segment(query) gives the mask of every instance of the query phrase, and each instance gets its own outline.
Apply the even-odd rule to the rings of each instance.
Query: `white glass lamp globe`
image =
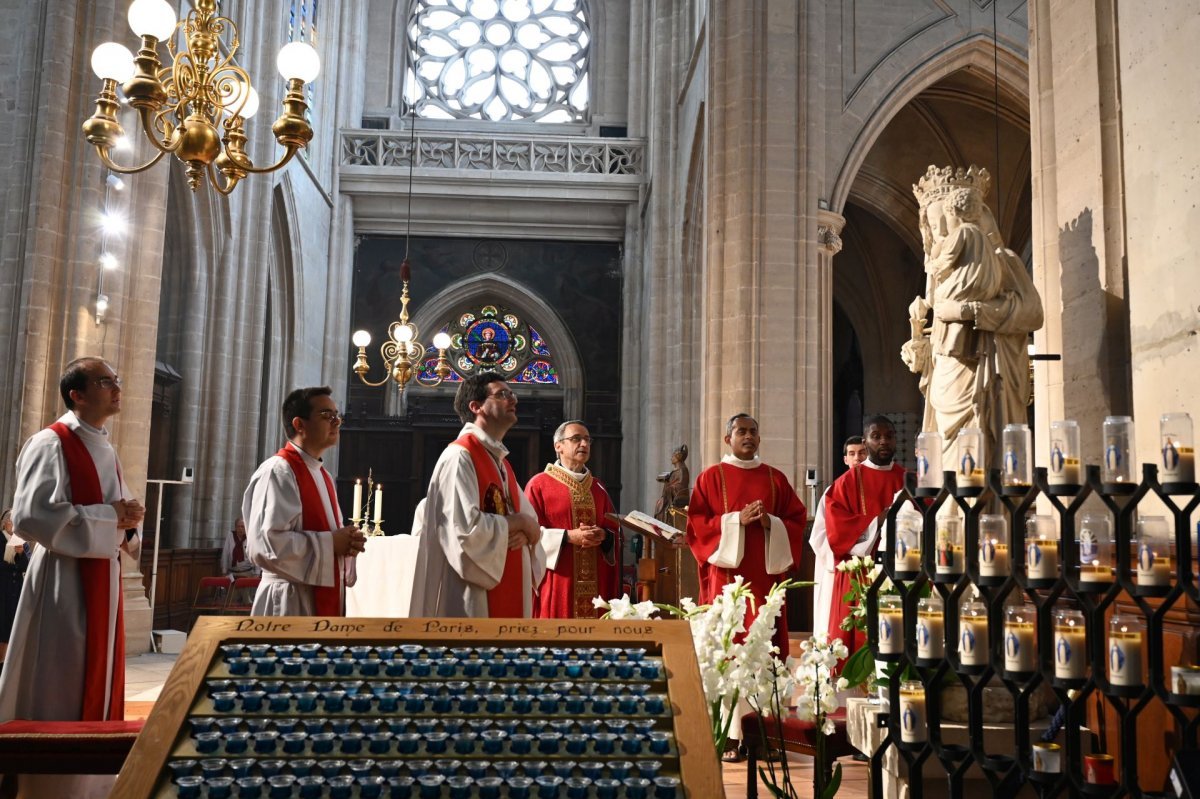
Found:
[[[125,47],[115,42],[107,42],[98,46],[94,51],[91,58],[91,66],[98,78],[105,79],[110,79],[120,83],[127,81],[133,76],[135,69],[133,54]]]
[[[176,13],[170,4],[164,0],[134,0],[129,9],[127,17],[132,31],[139,37],[149,36],[161,41],[169,37],[175,29],[177,22]]]
[[[233,94],[227,106],[228,111],[244,119],[250,119],[256,114],[260,103],[259,96],[256,90],[247,83],[238,81],[238,88]],[[245,100],[243,105],[243,96]]]
[[[401,342],[408,342],[413,340],[414,336],[414,332],[410,324],[398,325],[396,331],[396,338]]]
[[[280,74],[287,80],[297,79],[308,84],[319,75],[320,61],[317,51],[309,44],[302,42],[293,42],[284,46],[280,51],[277,58],[277,64]]]
[[[433,339],[433,346],[437,349],[442,350],[449,349],[451,342],[451,337],[445,332],[443,331],[436,334]]]
[[[371,341],[371,335],[365,330],[358,330],[353,334],[352,339],[353,344],[358,347],[365,347],[369,345]]]

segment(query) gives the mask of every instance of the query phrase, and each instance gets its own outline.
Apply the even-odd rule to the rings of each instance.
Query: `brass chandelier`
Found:
[[[415,108],[410,123],[409,164],[405,255],[400,268],[400,275],[402,283],[401,308],[398,319],[389,325],[388,338],[380,347],[386,373],[380,380],[373,382],[366,378],[370,368],[367,360],[366,347],[370,345],[371,336],[367,330],[358,330],[352,336],[352,342],[359,349],[353,370],[364,384],[375,387],[385,385],[390,379],[401,392],[414,378],[418,384],[430,387],[439,385],[450,376],[451,371],[446,352],[451,346],[451,337],[442,330],[433,337],[432,343],[439,353],[433,378],[422,378],[420,372],[426,357],[426,347],[418,341],[419,331],[409,320],[408,308],[411,267],[408,255],[411,230],[413,183],[413,168],[417,159],[415,147]]]
[[[206,175],[214,189],[227,196],[247,174],[269,173],[282,167],[312,139],[313,131],[305,116],[304,86],[316,78],[321,64],[316,50],[304,41],[284,45],[277,58],[278,69],[288,84],[281,114],[271,128],[284,153],[276,164],[257,168],[246,153],[245,123],[258,110],[259,98],[246,71],[232,62],[240,46],[236,24],[218,13],[217,0],[196,0],[186,19],[177,22],[175,11],[166,0],[134,0],[128,11],[129,26],[142,42],[136,58],[122,45],[109,41],[97,47],[91,58],[92,69],[103,82],[94,113],[83,125],[84,133],[107,168],[118,173],[137,173],[152,167],[168,152],[186,164],[188,184],[197,192]],[[116,88],[119,82],[129,103],[137,110],[145,136],[158,152],[148,163],[123,167],[110,159],[125,134],[116,117],[119,106]],[[165,40],[171,64],[163,68],[156,49]],[[179,50],[176,34],[182,33],[186,45]],[[228,32],[228,45],[221,39]]]

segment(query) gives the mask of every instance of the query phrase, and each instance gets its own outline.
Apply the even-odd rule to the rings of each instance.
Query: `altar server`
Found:
[[[606,487],[588,470],[592,439],[586,426],[580,421],[567,421],[556,429],[553,439],[558,460],[528,482],[525,494],[541,525],[541,546],[545,554],[547,571],[540,585],[535,603],[535,616],[541,618],[595,618],[602,612],[592,603],[595,597],[610,599],[619,596],[619,541],[616,524],[604,517],[614,509]]]
[[[12,518],[17,534],[36,545],[21,592],[7,657],[0,680],[0,722],[15,719],[104,721],[124,719],[125,638],[122,609],[120,550],[137,559],[140,552],[140,527],[145,511],[124,482],[119,461],[105,425],[121,408],[121,381],[110,365],[100,358],[90,357],[70,362],[60,379],[60,393],[68,411],[53,424],[29,438],[17,459],[17,482]],[[104,796],[111,785],[112,777],[39,775],[22,775],[19,789],[22,796]]]
[[[355,526],[343,525],[333,480],[323,466],[322,455],[338,442],[342,419],[328,387],[310,387],[293,390],[283,402],[283,421],[290,441],[256,470],[243,497],[242,509],[247,531],[247,549],[251,562],[263,572],[252,608],[252,615],[291,616],[342,616],[345,611],[345,588],[356,583],[355,556],[364,550],[365,537]]]
[[[502,440],[517,420],[517,399],[499,373],[486,372],[465,378],[458,388],[453,405],[464,425],[458,438],[443,451],[435,466],[425,500],[410,611],[411,616],[523,618],[532,617],[534,588],[540,583],[545,570],[545,555],[539,544],[541,531],[536,517],[524,501]]]

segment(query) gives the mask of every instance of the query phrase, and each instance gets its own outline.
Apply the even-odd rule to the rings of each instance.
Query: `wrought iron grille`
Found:
[[[923,515],[920,572],[897,572],[892,556],[883,558],[883,571],[867,593],[869,645],[879,659],[898,665],[888,680],[889,708],[878,713],[877,724],[887,732],[871,759],[872,796],[883,796],[883,761],[889,747],[896,747],[902,767],[910,775],[909,794],[915,799],[923,797],[922,770],[931,760],[942,764],[951,796],[962,797],[967,771],[978,765],[997,796],[1009,796],[1028,783],[1045,799],[1058,796],[1146,797],[1158,795],[1138,786],[1138,717],[1157,697],[1178,726],[1180,749],[1196,749],[1200,715],[1187,709],[1200,707],[1200,696],[1175,691],[1167,676],[1171,665],[1164,661],[1164,617],[1174,605],[1200,601],[1193,551],[1193,515],[1200,503],[1197,484],[1159,484],[1157,466],[1145,464],[1140,484],[1102,484],[1099,466],[1088,466],[1085,486],[1065,488],[1047,485],[1046,469],[1037,469],[1032,488],[1002,487],[999,470],[991,471],[986,489],[956,488],[954,472],[946,472],[944,486],[935,494],[915,487],[914,474],[887,514],[886,552],[896,552],[897,514],[907,504],[917,504]],[[1157,495],[1171,517],[1175,557],[1172,582],[1165,586],[1138,585],[1131,549],[1139,504]],[[1108,611],[1126,595],[1145,621],[1148,662],[1140,686],[1113,685],[1108,678]],[[1080,584],[1076,519],[1092,495],[1099,498],[1111,520],[1116,557],[1113,581],[1106,586]],[[1047,683],[1065,710],[1060,774],[1033,770],[1030,697]],[[1119,718],[1118,767],[1113,784],[1097,785],[1084,779],[1084,760],[1089,742],[1086,707],[1097,698]],[[1037,670],[1025,673],[1006,672],[1004,665],[1003,609],[1012,592],[1037,606]],[[1069,600],[1084,614],[1089,668],[1084,679],[1068,680],[1055,678],[1053,616],[1057,604]],[[1054,579],[1030,579],[1026,572],[1027,531],[1023,519],[1041,496],[1057,510],[1060,566]],[[989,658],[986,667],[960,663],[960,602],[973,583],[987,606]],[[1002,508],[1009,524],[1011,568],[1009,577],[981,577],[979,569],[979,516]],[[947,501],[958,505],[965,520],[965,569],[959,577],[936,573],[936,514]],[[982,690],[995,675],[1014,700],[1013,740],[1005,752],[985,751]],[[918,659],[915,633],[918,600],[926,585],[944,601],[945,654],[939,659]],[[928,738],[919,744],[902,742],[900,711],[900,676],[911,667],[925,687]],[[877,600],[886,577],[891,579],[903,600],[904,652],[896,655],[880,654]],[[941,688],[945,677],[964,686],[968,697],[967,745],[943,741]]]

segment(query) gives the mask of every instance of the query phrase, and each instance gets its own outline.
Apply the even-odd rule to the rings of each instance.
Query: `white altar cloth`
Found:
[[[346,617],[377,617],[392,618],[408,616],[415,568],[418,537],[402,533],[394,536],[367,537],[365,552],[357,556],[357,583],[346,591]]]

